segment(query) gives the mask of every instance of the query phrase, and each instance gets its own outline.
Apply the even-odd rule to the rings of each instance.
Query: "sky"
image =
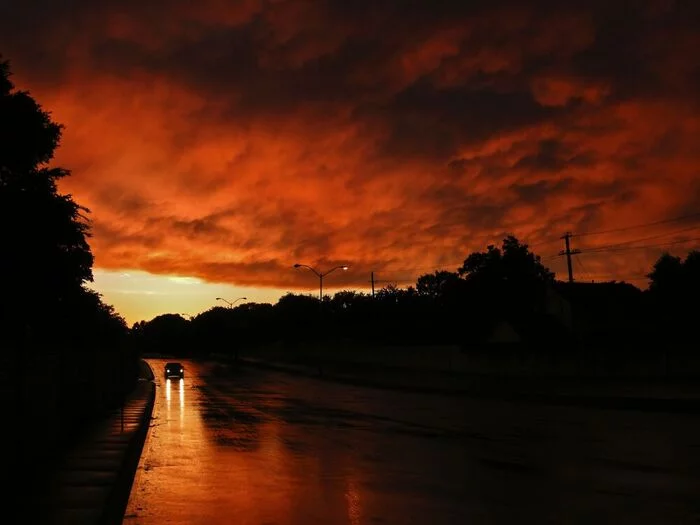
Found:
[[[96,288],[130,323],[166,312],[194,314],[221,303],[216,297],[272,302],[288,291],[318,293],[318,277],[292,265],[305,263],[321,271],[346,263],[351,269],[326,277],[326,288],[368,290],[371,271],[381,284],[411,285],[419,275],[438,269],[456,270],[468,254],[513,233],[528,244],[561,279],[567,277],[561,235],[572,231],[577,280],[624,279],[645,287],[645,275],[663,249],[684,256],[700,239],[700,2],[664,0],[614,1],[402,0],[150,0],[35,0],[23,3],[0,0],[0,53],[10,62],[16,87],[27,90],[66,128],[54,163],[72,171],[60,188],[90,210]]]

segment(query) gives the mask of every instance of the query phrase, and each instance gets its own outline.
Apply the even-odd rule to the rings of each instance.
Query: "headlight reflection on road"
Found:
[[[179,414],[181,428],[184,421],[184,416],[185,396],[184,392],[185,392],[184,378],[180,378],[179,383],[179,405],[180,409]]]
[[[169,424],[170,419],[171,405],[171,381],[170,379],[166,379],[166,420]]]
[[[177,383],[179,406],[179,417],[180,425],[182,426],[184,419],[185,395],[185,389],[184,378],[180,378]],[[168,378],[165,381],[166,411],[166,419],[169,423],[170,420],[173,396],[172,390],[174,381]]]
[[[348,518],[351,525],[360,525],[362,522],[362,509],[360,495],[357,484],[351,476],[346,481],[347,484],[345,496],[347,503]]]

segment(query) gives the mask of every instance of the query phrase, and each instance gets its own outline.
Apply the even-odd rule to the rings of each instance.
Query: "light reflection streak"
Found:
[[[179,413],[180,425],[182,428],[184,421],[185,404],[184,383],[184,378],[179,378],[179,409],[180,407]]]
[[[347,486],[345,496],[347,503],[348,518],[351,525],[361,525],[362,510],[359,491],[355,480],[348,476],[347,481]]]
[[[170,424],[171,406],[171,380],[168,378],[166,378],[166,420],[167,424]]]

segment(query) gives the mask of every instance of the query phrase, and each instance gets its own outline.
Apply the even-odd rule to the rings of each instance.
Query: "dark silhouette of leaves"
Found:
[[[83,286],[92,280],[93,257],[88,241],[90,235],[89,210],[79,205],[71,196],[59,193],[56,181],[71,174],[67,169],[48,165],[60,141],[62,129],[28,92],[16,90],[10,79],[9,63],[0,61],[0,292],[0,324],[16,338],[23,339],[29,334],[34,338],[54,338],[61,334],[68,338],[77,339],[90,322],[100,324],[109,332],[102,318],[107,317],[124,332],[126,328],[123,320],[93,292]]]

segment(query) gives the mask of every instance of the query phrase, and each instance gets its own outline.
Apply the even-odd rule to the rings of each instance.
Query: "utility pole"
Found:
[[[374,299],[375,293],[375,286],[374,273],[372,270],[371,275],[371,284],[372,296]]]
[[[566,255],[567,259],[568,275],[568,279],[569,283],[574,282],[572,262],[571,255],[579,254],[581,251],[577,249],[571,250],[570,244],[570,240],[572,236],[572,232],[567,232],[561,237],[565,242],[565,250],[560,251],[559,255]]]

